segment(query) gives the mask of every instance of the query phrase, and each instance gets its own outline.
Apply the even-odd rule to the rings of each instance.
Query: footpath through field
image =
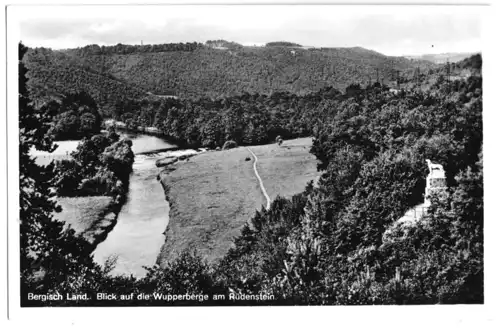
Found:
[[[269,210],[271,203],[270,197],[269,196],[265,188],[262,180],[259,174],[257,169],[257,165],[258,159],[254,152],[249,148],[247,146],[248,151],[252,154],[255,160],[253,166],[255,174],[259,181],[260,187],[267,201],[266,209]]]
[[[173,170],[160,171],[160,178],[165,189],[170,207],[168,228],[166,232],[165,241],[157,262],[162,268],[175,260],[184,249],[198,249],[200,255],[210,263],[217,261],[224,257],[230,248],[234,246],[234,239],[241,235],[241,230],[255,215],[262,207],[268,207],[272,200],[281,197],[290,199],[296,194],[302,192],[310,180],[316,180],[320,173],[316,171],[317,160],[309,151],[312,145],[312,138],[286,140],[280,148],[277,144],[246,146],[222,151],[208,151],[193,157],[188,161],[172,165]]]

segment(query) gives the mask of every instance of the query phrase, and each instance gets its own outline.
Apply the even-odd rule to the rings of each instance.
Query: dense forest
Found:
[[[330,86],[315,92],[302,96],[288,92],[275,92],[270,95],[245,93],[241,95],[214,100],[203,98],[197,100],[161,99],[150,97],[139,100],[129,100],[117,103],[114,111],[107,113],[115,119],[126,123],[127,127],[132,130],[142,126],[156,127],[168,138],[178,144],[188,147],[205,147],[212,148],[221,147],[225,141],[232,140],[241,145],[261,144],[271,142],[278,136],[286,139],[309,136],[317,129],[319,122],[328,122],[333,114],[330,108],[341,108],[350,99],[355,102],[366,101],[365,97],[374,97],[377,102],[387,101],[389,87],[376,82],[363,87],[359,84],[351,84],[342,92]],[[480,77],[469,76],[470,87],[466,87],[466,79],[457,79],[445,84],[447,69],[443,67],[433,71],[428,81],[424,80],[425,76],[419,76],[422,82],[428,84],[427,91],[436,97],[444,93],[454,93],[454,97],[459,97],[462,102],[471,98],[470,92],[474,92],[480,85]],[[421,89],[415,84],[409,88],[402,89],[400,96],[415,102],[415,97],[422,97],[417,91]],[[467,70],[469,66],[478,66],[469,59],[452,67],[455,73],[460,69]]]
[[[33,99],[50,97],[52,93],[73,93],[84,91],[91,95],[103,109],[114,107],[117,101],[128,99],[139,99],[149,93],[157,95],[172,94],[182,98],[196,99],[204,97],[215,98],[240,95],[246,92],[269,95],[275,92],[290,92],[301,96],[327,87],[342,89],[353,83],[367,84],[385,80],[396,80],[396,71],[404,72],[418,68],[424,73],[430,68],[438,66],[429,62],[406,59],[402,57],[392,57],[359,47],[351,48],[290,48],[289,43],[277,42],[265,47],[245,47],[222,40],[212,40],[204,45],[196,43],[135,46],[130,45],[100,46],[95,45],[61,51],[40,48],[30,49],[24,60],[29,72],[29,85]]]
[[[483,299],[483,191],[481,79],[471,78],[447,87],[442,85],[439,92],[422,94],[417,92],[395,97],[377,92],[343,101],[326,108],[330,113],[315,127],[313,153],[320,159],[323,172],[318,188],[310,188],[291,200],[277,199],[268,211],[258,212],[236,241],[236,246],[222,262],[219,273],[246,294],[264,290],[279,296],[283,304],[402,304],[481,303]],[[426,216],[415,224],[395,223],[407,210],[422,202],[427,172],[424,161],[427,157],[442,163],[447,173],[449,190],[436,197]]]
[[[220,262],[209,265],[193,251],[185,252],[165,268],[151,267],[144,278],[110,276],[110,263],[100,267],[93,262],[88,244],[51,218],[58,205],[53,200],[54,165],[38,166],[28,154],[31,145],[43,150],[53,149],[51,129],[54,118],[50,112],[32,107],[26,86],[26,68],[21,60],[27,49],[20,45],[20,116],[21,270],[22,306],[71,305],[165,305],[165,301],[116,300],[107,302],[52,300],[42,302],[28,299],[27,294],[36,290],[37,294],[93,293],[97,290],[104,293],[222,294],[273,295],[273,299],[265,301],[249,300],[245,302],[223,301],[176,301],[175,305],[310,304],[436,304],[483,303],[484,253],[483,227],[482,78],[478,76],[448,81],[444,77],[425,90],[413,88],[391,93],[388,87],[375,83],[365,86],[353,84],[344,92],[327,86],[305,96],[280,91],[270,94],[246,94],[215,100],[204,98],[192,101],[171,99],[126,101],[109,113],[133,126],[140,124],[159,126],[167,135],[187,144],[215,146],[228,139],[250,144],[270,141],[277,134],[287,137],[311,135],[315,138],[311,152],[321,161],[317,168],[323,172],[318,186],[308,185],[304,191],[290,199],[277,198],[268,209],[257,211],[235,240],[234,246]],[[427,173],[426,157],[442,164],[447,174],[448,189],[434,196],[427,214],[417,222],[396,223],[406,211],[423,201],[423,190]],[[84,164],[89,161],[98,161],[98,166],[112,168],[115,162],[95,155],[96,145],[107,140],[90,139],[73,156]],[[479,62],[477,58],[459,64],[464,68]]]
[[[132,45],[116,44],[118,45],[110,46],[88,45],[84,47],[75,49],[74,53],[79,56],[94,55],[128,54],[138,53],[142,53],[180,51],[186,52],[187,51],[193,51],[198,48],[203,47],[203,44],[195,42],[191,43],[172,43],[166,44]]]
[[[114,112],[110,113],[114,119],[125,122],[128,128],[132,130],[136,129],[140,126],[149,126],[158,128],[167,138],[180,145],[188,147],[205,147],[212,148],[221,147],[227,140],[232,140],[241,145],[261,144],[271,142],[278,136],[286,139],[311,135],[314,123],[322,119],[321,116],[310,116],[317,113],[316,108],[324,106],[328,100],[336,98],[343,99],[347,97],[334,88],[325,88],[317,92],[303,96],[299,96],[288,92],[276,92],[269,96],[258,94],[247,94],[216,100],[205,98],[193,101],[189,100],[145,98],[137,101],[131,100],[118,103]]]
[[[81,92],[85,92],[91,96],[103,111],[120,99],[135,98],[139,98],[146,95],[146,91],[128,84],[109,74],[107,74],[63,53],[50,50],[46,48],[28,49],[24,60],[28,71],[29,78],[28,89],[30,97],[37,107],[55,99],[63,97],[68,94],[77,94]]]

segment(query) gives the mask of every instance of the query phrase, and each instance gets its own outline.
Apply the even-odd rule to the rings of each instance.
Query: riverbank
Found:
[[[53,213],[53,218],[58,221],[64,222],[66,228],[71,227],[77,234],[90,243],[90,252],[95,249],[99,243],[105,239],[116,223],[117,217],[127,197],[128,187],[128,178],[124,175],[119,179],[114,180],[101,178],[92,181],[95,177],[93,172],[87,170],[88,163],[76,160],[70,155],[81,145],[82,140],[67,140],[54,142],[57,147],[52,153],[31,149],[30,154],[38,165],[45,165],[62,160],[73,161],[74,165],[69,173],[65,171],[69,168],[56,165],[56,179],[58,183],[54,188],[59,188],[56,200],[61,209],[60,213]],[[107,176],[115,176],[117,172],[125,172],[132,169],[133,155],[130,142],[122,141],[106,140],[108,147],[103,146],[98,150],[100,155],[106,153],[107,158],[118,159],[112,171],[102,162],[95,161],[91,163],[97,171],[106,172]],[[77,190],[67,190],[67,185],[76,186]],[[121,187],[109,192],[115,186]],[[89,144],[93,142],[88,140]]]
[[[163,140],[156,137],[127,134],[133,141],[132,150],[136,153],[133,165],[133,170],[130,176],[128,194],[114,226],[105,239],[98,245],[93,253],[95,262],[102,265],[109,259],[113,259],[115,263],[114,269],[109,273],[113,275],[133,275],[137,277],[143,277],[147,272],[143,266],[153,266],[164,240],[162,233],[168,225],[169,207],[164,196],[162,186],[157,182],[158,169],[155,162],[162,158],[170,156],[180,156],[195,152],[194,150],[174,150],[179,148],[167,143]]]
[[[125,254],[121,257],[128,263],[138,262],[138,267],[134,266],[130,272],[128,264],[126,270],[121,271],[120,262],[115,273],[129,273],[144,272],[140,264],[154,265],[160,248],[163,243],[163,237],[161,233],[165,228],[168,222],[168,204],[164,200],[163,191],[156,179],[158,171],[155,165],[155,161],[165,155],[179,153],[184,154],[188,151],[171,151],[179,148],[175,145],[169,144],[160,138],[138,134],[122,133],[122,136],[133,140],[132,150],[135,154],[128,186],[118,197],[104,196],[58,197],[57,201],[63,210],[59,213],[54,213],[54,219],[65,223],[66,227],[71,226],[77,235],[81,236],[89,242],[91,246],[90,251],[99,254],[103,253],[100,249],[113,254],[122,252],[114,249],[127,250],[129,254]],[[80,141],[63,141],[58,143],[59,147],[55,152],[50,153],[32,150],[32,154],[39,165],[48,165],[52,160],[71,159],[68,154],[76,149]],[[147,241],[141,254],[137,254],[135,250],[130,250],[126,247],[135,243],[139,238]],[[125,221],[125,227],[131,220],[135,225],[134,229],[124,230],[120,221]],[[100,264],[104,264],[105,258],[93,257]],[[110,238],[115,241],[106,242]],[[141,220],[150,220],[142,223]],[[101,248],[102,243],[106,244]]]
[[[245,146],[230,150],[206,152],[193,157],[188,161],[167,166],[159,175],[161,183],[165,191],[165,196],[170,205],[169,224],[165,234],[165,242],[158,257],[157,263],[163,266],[178,255],[183,249],[197,249],[198,253],[210,263],[224,256],[233,244],[233,238],[239,235],[242,227],[257,211],[266,206],[266,200],[261,190],[258,179],[255,174],[253,166],[255,159]],[[276,144],[249,147],[258,157],[257,168],[267,192],[272,200],[278,195],[289,197],[304,190],[308,181],[317,179],[319,174],[316,170],[317,160],[309,152],[312,142],[311,137],[285,141],[281,147]]]
[[[54,213],[54,219],[65,222],[66,227],[70,227],[74,230],[76,234],[81,236],[89,242],[94,250],[100,242],[106,239],[107,235],[113,228],[116,223],[117,218],[122,206],[111,197],[107,196],[88,196],[86,197],[61,197],[57,199],[57,203],[61,206],[62,210],[60,213]]]
[[[169,206],[164,197],[161,186],[156,179],[158,171],[155,165],[155,157],[149,157],[140,162],[136,162],[130,178],[130,186],[127,200],[120,211],[116,224],[104,240],[98,245],[93,253],[95,262],[102,265],[109,259],[116,260],[115,265],[110,274],[116,276],[120,275],[142,277],[148,272],[142,266],[153,266],[164,240],[162,233],[168,225]]]
[[[104,121],[104,126],[107,127],[113,126],[117,131],[123,132],[121,134],[154,136],[158,138],[162,139],[168,143],[177,145],[179,147],[176,149],[188,149],[190,145],[184,143],[180,140],[174,139],[165,134],[164,132],[156,127],[146,126],[137,126],[133,128],[128,127],[124,122],[111,119],[107,119],[109,120]]]

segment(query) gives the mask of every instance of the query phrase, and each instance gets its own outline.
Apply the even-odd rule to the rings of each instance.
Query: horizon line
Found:
[[[252,44],[251,42],[240,43],[240,42],[223,39],[211,39],[203,42],[196,41],[174,42],[152,43],[140,44],[142,43],[124,43],[118,42],[115,44],[103,44],[91,43],[75,47],[64,47],[59,48],[40,45],[38,46],[33,46],[23,43],[26,46],[30,48],[43,48],[55,51],[63,51],[83,48],[89,46],[96,45],[100,47],[113,47],[119,45],[145,47],[145,46],[169,44],[190,43],[199,43],[205,45],[209,41],[223,41],[235,43],[243,47],[256,47],[265,48],[268,43],[277,42],[288,42],[298,44],[300,46],[288,46],[291,48],[306,48],[306,50],[310,48],[317,49],[340,49],[361,48],[370,51],[376,52],[387,57],[419,57],[431,55],[462,54],[482,54],[482,50],[450,51],[439,52],[435,53],[429,52],[417,54],[415,53],[409,53],[394,55],[389,55],[387,54],[372,48],[368,48],[361,45],[343,46],[316,46],[302,45],[296,42],[281,40],[277,41],[261,42]],[[24,42],[21,39],[20,42]]]

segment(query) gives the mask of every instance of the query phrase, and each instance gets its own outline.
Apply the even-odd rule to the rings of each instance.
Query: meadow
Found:
[[[290,197],[302,191],[308,182],[312,180],[316,182],[320,175],[316,168],[316,157],[308,152],[312,145],[312,138],[298,138],[284,141],[281,147],[274,145],[255,146],[249,147],[255,154],[259,158],[257,168],[268,194],[273,201],[277,196]]]
[[[205,152],[192,158],[188,161],[176,163],[160,173],[161,182],[166,190],[166,196],[170,203],[169,225],[166,232],[166,240],[158,258],[160,265],[174,258],[184,249],[197,249],[198,253],[210,263],[224,256],[233,243],[233,238],[238,236],[243,225],[259,210],[266,206],[266,200],[261,190],[253,169],[254,158],[245,146],[230,150]],[[316,159],[309,152],[312,142],[310,137],[285,141],[281,147],[276,144],[249,147],[258,157],[257,169],[272,201],[277,195],[288,197],[304,190],[308,181],[315,179],[320,174],[316,172]]]
[[[69,154],[77,149],[78,143],[81,141],[77,140],[67,140],[63,141],[58,141],[54,142],[58,147],[51,153],[43,151],[40,151],[34,148],[30,149],[30,155],[34,157],[38,165],[46,165],[50,164],[50,162],[54,161],[67,160],[71,158]]]
[[[57,202],[62,208],[61,213],[54,213],[54,219],[64,222],[73,229],[75,230],[76,234],[82,235],[86,240],[93,244],[103,239],[103,235],[109,231],[116,219],[116,215],[113,211],[113,198],[108,196],[94,196],[90,197],[58,197]]]

